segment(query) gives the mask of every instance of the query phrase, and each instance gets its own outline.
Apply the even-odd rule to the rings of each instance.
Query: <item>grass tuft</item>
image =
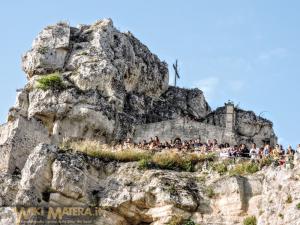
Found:
[[[130,149],[114,151],[110,148],[96,141],[84,140],[86,141],[71,141],[63,143],[62,148],[71,149],[82,152],[90,156],[100,158],[107,161],[114,161],[127,162],[138,161],[138,165],[140,169],[150,169],[154,168],[174,170],[185,171],[190,172],[194,171],[194,167],[196,163],[205,161],[206,160],[210,161],[216,159],[214,154],[201,155],[195,154],[183,154],[171,151],[166,151],[158,153],[152,153],[149,151],[134,148]]]
[[[104,145],[96,141],[77,141],[75,142],[64,142],[62,146],[62,148],[73,149],[73,150],[85,153],[85,154],[93,157],[100,158],[107,161],[114,161],[126,162],[137,161],[149,158],[151,156],[149,153],[145,152],[135,149],[128,149],[121,151],[112,151],[111,149]]]
[[[37,85],[35,86],[39,89],[42,89],[43,91],[50,90],[60,90],[64,88],[64,86],[61,77],[61,75],[57,72],[50,74],[42,76],[42,77],[37,80]]]
[[[237,164],[235,167],[228,171],[231,176],[238,175],[242,175],[253,174],[259,171],[260,169],[259,165],[253,162],[244,162]]]
[[[257,220],[255,216],[252,216],[245,218],[243,222],[243,225],[256,225],[257,224]]]
[[[213,170],[217,172],[221,175],[225,174],[228,170],[227,167],[228,166],[224,163],[222,162],[220,163],[214,164],[213,166]]]

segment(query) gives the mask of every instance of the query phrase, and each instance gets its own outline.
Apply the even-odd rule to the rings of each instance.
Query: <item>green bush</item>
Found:
[[[145,158],[140,160],[139,159],[138,165],[139,169],[146,169],[150,168],[152,163],[151,164],[151,160]]]
[[[151,160],[151,166],[154,167],[162,169],[177,170],[192,172],[194,171],[194,167],[196,163],[201,162],[207,160],[213,160],[214,156],[210,154],[211,155],[203,155],[191,154],[183,155],[178,153],[170,152],[160,152],[162,153],[158,153],[154,154]]]
[[[245,171],[250,174],[252,174],[258,172],[260,170],[259,166],[255,163],[248,163],[247,165],[246,163]]]
[[[245,218],[243,222],[243,225],[256,225],[257,223],[256,217],[255,216],[252,216]]]
[[[218,163],[213,165],[213,170],[214,170],[220,174],[221,175],[225,174],[227,171],[227,165],[224,163]]]
[[[300,210],[300,204],[299,202],[296,206],[297,209]]]
[[[42,77],[37,80],[37,85],[36,87],[45,91],[48,90],[60,90],[64,87],[60,74],[57,72],[50,74],[42,76]]]
[[[188,220],[186,221],[181,225],[197,225],[194,221],[190,220]]]
[[[182,166],[182,170],[189,172],[193,172],[194,170],[194,166],[192,162],[187,160],[183,162]]]
[[[263,158],[260,162],[260,167],[263,168],[265,166],[270,166],[272,163],[272,159],[269,157],[265,157],[267,158]]]
[[[237,175],[241,175],[252,174],[257,172],[261,169],[260,168],[256,163],[250,162],[245,162],[238,164],[228,172],[232,176]]]

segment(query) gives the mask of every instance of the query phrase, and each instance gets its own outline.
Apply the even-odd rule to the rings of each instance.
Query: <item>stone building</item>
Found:
[[[143,140],[149,140],[151,137],[158,136],[161,141],[171,141],[178,137],[179,137],[183,140],[187,140],[199,138],[203,142],[215,139],[220,143],[228,143],[232,145],[243,143],[249,145],[255,142],[259,147],[267,143],[274,145],[277,143],[277,138],[272,129],[272,123],[262,118],[258,117],[252,112],[243,111],[235,108],[233,102],[229,101],[222,109],[223,113],[219,113],[220,109],[211,113],[201,121],[197,121],[187,117],[180,117],[175,119],[158,122],[155,123],[143,124],[135,126],[132,137],[135,142],[139,142]],[[252,117],[253,117],[251,121],[245,121],[247,117]],[[216,123],[212,120],[218,120],[219,123]],[[240,124],[244,124],[241,128]],[[239,117],[236,117],[238,113]]]

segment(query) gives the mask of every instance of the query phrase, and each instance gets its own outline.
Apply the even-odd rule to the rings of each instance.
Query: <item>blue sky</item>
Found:
[[[8,109],[13,105],[16,95],[15,90],[25,84],[26,78],[21,69],[21,55],[29,49],[34,38],[43,27],[61,20],[67,21],[74,26],[78,24],[90,24],[101,18],[112,18],[116,27],[122,31],[130,31],[144,43],[163,60],[168,63],[172,75],[171,65],[178,57],[182,79],[178,82],[180,87],[199,87],[204,91],[209,103],[213,108],[223,105],[229,98],[244,109],[250,109],[258,113],[264,112],[264,116],[273,121],[275,129],[281,143],[286,144],[290,143],[294,145],[300,143],[299,133],[300,119],[299,91],[300,79],[300,1],[294,0],[285,1],[275,0],[225,0],[192,0],[188,1],[164,0],[153,0],[149,1],[135,0],[131,1],[97,0],[53,0],[49,1],[33,0],[11,0],[0,2],[0,25],[1,29],[0,42],[0,74],[0,92],[1,96],[0,123],[5,122]]]

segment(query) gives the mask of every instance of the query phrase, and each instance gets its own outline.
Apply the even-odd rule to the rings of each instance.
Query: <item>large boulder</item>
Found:
[[[37,145],[42,142],[45,143],[50,143],[49,133],[42,123],[33,118],[29,120],[20,116],[19,118],[0,127],[0,171],[12,174],[18,174],[24,166],[28,156],[34,148]]]
[[[42,30],[34,41],[32,47],[32,49],[23,56],[23,69],[26,73],[28,78],[29,78],[36,74],[43,74],[58,70],[62,70],[64,66],[70,42],[70,27],[65,23],[59,23],[53,26],[49,26]]]
[[[211,108],[206,101],[204,95],[202,91],[196,88],[194,89],[189,89],[174,87],[170,87],[165,93],[161,95],[160,100],[154,101],[152,107],[151,107],[147,116],[147,122],[158,122],[164,120],[174,119],[187,116],[195,120],[200,120],[206,116],[211,112]]]
[[[161,95],[159,99],[154,99],[144,95],[140,95],[136,93],[131,93],[127,95],[125,107],[124,112],[132,116],[137,122],[137,124],[141,124],[158,122],[168,120],[176,119],[182,117],[188,117],[195,120],[200,120],[210,113],[211,111],[210,107],[206,101],[202,91],[198,89],[187,89],[176,87],[170,86],[166,92]]]
[[[28,116],[31,118],[37,118],[42,121],[49,131],[51,133],[53,142],[60,143],[65,138],[101,138],[101,136],[112,138],[115,128],[115,115],[116,113],[112,105],[107,102],[104,97],[100,95],[97,91],[92,90],[88,92],[81,93],[75,88],[70,88],[57,93],[50,90],[46,91],[34,90],[29,93],[29,101]]]
[[[33,150],[28,159],[22,171],[22,177],[20,181],[20,186],[18,192],[16,196],[16,200],[15,204],[22,206],[40,206],[44,205],[47,201],[45,198],[45,192],[46,194],[51,186],[52,174],[51,166],[57,156],[57,154],[59,149],[55,146],[44,144],[40,144]]]

